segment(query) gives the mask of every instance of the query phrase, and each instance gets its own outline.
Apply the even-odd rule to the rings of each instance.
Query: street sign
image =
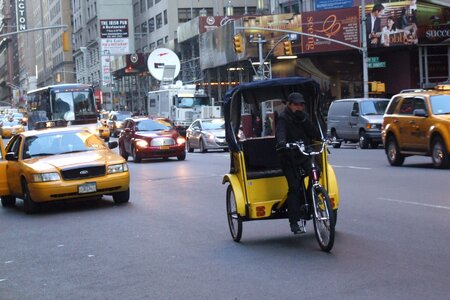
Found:
[[[368,64],[368,68],[386,68],[386,62],[369,62]]]

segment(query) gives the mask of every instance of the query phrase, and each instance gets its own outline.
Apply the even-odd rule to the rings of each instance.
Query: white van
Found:
[[[389,99],[379,98],[356,98],[354,99],[348,99],[336,100],[332,102],[328,112],[327,121],[327,134],[332,140],[332,144],[334,148],[340,148],[342,142],[359,142],[360,149],[366,149],[370,146],[376,149],[381,142],[381,126],[385,110],[389,102]]]

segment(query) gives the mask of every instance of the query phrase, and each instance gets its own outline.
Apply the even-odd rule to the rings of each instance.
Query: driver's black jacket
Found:
[[[308,117],[306,113],[300,111],[296,113],[292,112],[287,106],[282,113],[278,117],[276,125],[276,136],[278,147],[281,148],[285,147],[287,143],[291,143],[296,142],[301,140],[307,145],[311,144],[311,141],[314,139],[320,140],[321,138],[320,134],[317,128]]]
[[[321,139],[319,131],[308,117],[308,115],[302,111],[294,113],[287,106],[284,111],[279,116],[276,123],[276,135],[278,151],[284,175],[286,177],[289,189],[287,197],[287,204],[289,219],[290,223],[296,222],[301,218],[305,218],[306,213],[304,208],[305,200],[303,194],[299,169],[302,168],[308,175],[311,169],[311,158],[303,155],[298,151],[285,149],[286,143],[292,143],[301,140],[307,145],[311,144],[312,139]]]

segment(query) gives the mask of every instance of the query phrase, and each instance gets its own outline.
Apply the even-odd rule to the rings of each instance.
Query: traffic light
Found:
[[[292,46],[292,45],[291,41],[284,41],[283,43],[284,47],[284,51],[285,55],[289,56],[293,55]]]
[[[244,51],[243,46],[242,36],[241,34],[237,34],[233,37],[234,51],[237,53],[242,53]]]
[[[71,44],[70,33],[66,31],[65,30],[62,34],[62,43],[63,51],[68,52],[66,51],[71,51]]]

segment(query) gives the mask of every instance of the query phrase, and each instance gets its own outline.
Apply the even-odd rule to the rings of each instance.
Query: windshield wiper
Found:
[[[61,154],[65,154],[74,153],[83,152],[90,151],[93,149],[86,149],[82,150],[76,150],[64,152],[58,153]]]
[[[38,154],[33,154],[29,156],[31,157],[45,156],[49,156],[57,154],[55,153],[36,153]]]

